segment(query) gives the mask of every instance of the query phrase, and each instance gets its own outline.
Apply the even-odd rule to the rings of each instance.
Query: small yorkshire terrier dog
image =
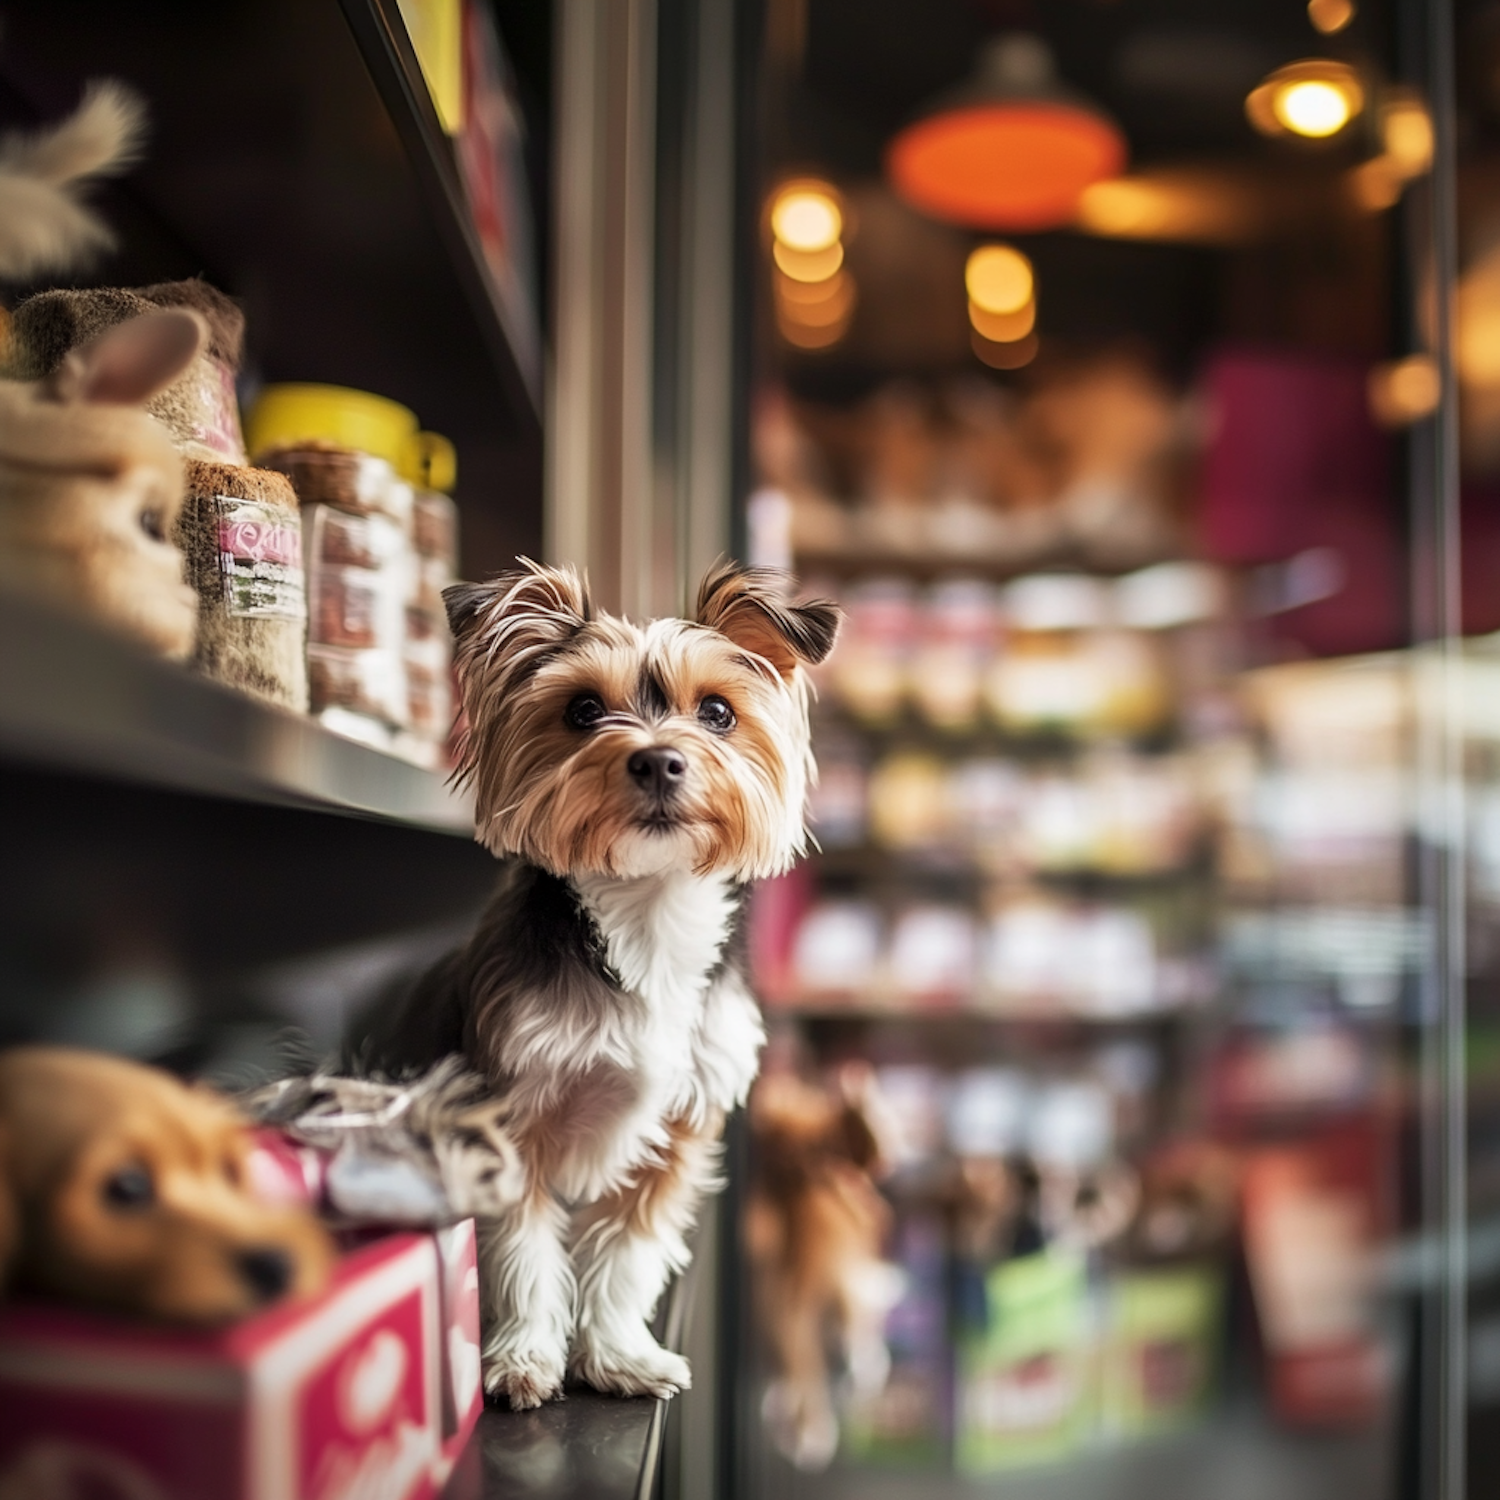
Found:
[[[825,660],[841,621],[831,602],[788,603],[780,575],[721,564],[703,581],[694,618],[635,623],[597,611],[575,571],[524,563],[524,570],[445,590],[465,714],[456,776],[475,790],[477,839],[506,862],[498,891],[471,942],[429,974],[405,1003],[378,1019],[363,1060],[395,1074],[461,1051],[505,1101],[524,1180],[516,1203],[479,1227],[486,1391],[523,1410],[558,1395],[569,1373],[602,1392],[667,1397],[691,1383],[686,1360],[660,1347],[647,1327],[668,1277],[689,1261],[686,1237],[715,1178],[724,1115],[745,1100],[765,1034],[741,964],[740,926],[749,882],[785,871],[805,848],[804,800],[812,776],[806,667]]]

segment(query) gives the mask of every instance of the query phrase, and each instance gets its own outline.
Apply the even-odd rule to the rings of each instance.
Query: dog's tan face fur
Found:
[[[222,1099],[155,1070],[89,1052],[35,1047],[0,1053],[0,1137],[15,1229],[13,1271],[17,1282],[73,1299],[179,1322],[216,1323],[240,1316],[282,1295],[312,1294],[325,1283],[334,1258],[331,1243],[310,1212],[270,1207],[251,1196],[246,1175],[248,1140],[243,1124]]]
[[[785,870],[805,845],[804,800],[811,769],[805,665],[822,661],[833,644],[840,616],[830,603],[786,604],[772,576],[725,566],[705,579],[694,620],[666,619],[641,625],[594,611],[584,584],[571,570],[533,567],[480,586],[461,585],[447,592],[468,721],[459,774],[476,788],[478,838],[496,854],[516,854],[555,874],[630,877],[678,867],[748,881]]]

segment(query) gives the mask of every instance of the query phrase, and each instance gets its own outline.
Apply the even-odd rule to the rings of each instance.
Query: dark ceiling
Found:
[[[1391,49],[1384,5],[1361,0],[1354,22],[1336,37],[1321,37],[1310,23],[1303,0],[993,0],[808,0],[802,67],[768,119],[774,161],[816,160],[838,175],[875,173],[887,138],[929,100],[968,76],[983,40],[1010,30],[1034,31],[1049,41],[1064,81],[1090,95],[1125,127],[1134,165],[1228,153],[1243,157],[1276,149],[1256,137],[1244,118],[1244,96],[1268,71],[1285,62],[1309,55],[1335,56],[1382,72]]]
[[[1377,151],[1374,110],[1335,142],[1263,139],[1245,119],[1245,96],[1270,70],[1302,56],[1330,56],[1356,64],[1367,78],[1393,78],[1392,0],[1358,0],[1354,23],[1330,38],[1314,30],[1304,0],[831,0],[771,0],[773,33],[784,40],[765,77],[762,154],[768,183],[797,170],[826,174],[843,188],[856,215],[848,259],[861,293],[852,328],[841,346],[807,356],[782,347],[784,375],[807,393],[854,394],[891,374],[975,370],[964,309],[961,265],[974,234],[925,221],[895,203],[882,182],[882,153],[894,131],[969,74],[986,39],[1012,31],[1033,31],[1049,42],[1061,79],[1111,113],[1125,130],[1133,170],[1187,162],[1270,175],[1319,205],[1343,203],[1340,172]],[[1014,236],[1036,263],[1044,351],[1127,340],[1151,350],[1164,367],[1186,380],[1207,347],[1226,340],[1270,342],[1343,353],[1378,354],[1389,336],[1382,248],[1394,220],[1364,218],[1360,223],[1318,226],[1243,250],[1101,239],[1070,231]],[[800,47],[788,47],[785,19],[805,3]]]

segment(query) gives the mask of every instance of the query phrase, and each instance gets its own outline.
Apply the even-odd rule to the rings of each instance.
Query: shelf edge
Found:
[[[433,222],[476,318],[514,410],[532,430],[541,430],[541,339],[529,340],[520,335],[497,289],[469,217],[465,196],[453,165],[444,134],[408,33],[393,0],[339,0],[340,7],[387,113],[433,211]]]

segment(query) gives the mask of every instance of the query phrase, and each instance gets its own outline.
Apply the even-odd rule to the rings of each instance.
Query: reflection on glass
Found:
[[[772,1308],[763,1212],[754,1371],[739,1392],[756,1444],[747,1494],[822,1497],[968,1494],[975,1479],[1015,1496],[1396,1496],[1432,1469],[1432,1435],[1459,1395],[1428,1390],[1440,1254],[1435,1129],[1462,1101],[1432,1068],[1444,1032],[1440,956],[1455,951],[1434,869],[1452,854],[1456,789],[1431,747],[1461,728],[1468,913],[1473,1317],[1468,1400],[1499,1401],[1500,1263],[1500,1177],[1478,1122],[1500,1072],[1485,1042],[1500,890],[1500,708],[1500,578],[1488,579],[1487,485],[1500,470],[1500,335],[1500,224],[1481,151],[1499,104],[1500,23],[1475,8],[1474,74],[1492,93],[1460,134],[1477,165],[1465,195],[1454,342],[1463,396],[1465,632],[1461,651],[1430,640],[1431,567],[1419,461],[1439,439],[1447,377],[1423,301],[1435,114],[1391,45],[1395,18],[1378,4],[1152,22],[1129,7],[1035,25],[1065,87],[1106,107],[1128,138],[1128,169],[1089,186],[1067,227],[993,242],[982,222],[923,220],[872,176],[878,144],[931,104],[935,72],[963,73],[960,20],[942,62],[879,6],[859,17],[812,0],[802,74],[767,85],[784,127],[766,178],[809,162],[859,214],[842,263],[860,291],[835,347],[768,341],[754,404],[751,550],[844,602],[845,634],[818,676],[816,857],[758,895],[750,934],[757,978],[774,1026],[764,1095],[752,1118],[752,1203],[782,1183],[776,1244],[837,1245],[816,1195],[832,1182],[887,1215],[843,1269],[881,1268],[880,1356],[856,1369],[847,1333],[854,1292],[800,1328],[821,1359],[809,1439],[788,1404],[786,1297]],[[795,1085],[834,1111],[854,1067],[866,1154],[767,1123]],[[1025,290],[992,289],[977,270],[1020,266]],[[782,302],[773,262],[760,272],[778,321]]]

